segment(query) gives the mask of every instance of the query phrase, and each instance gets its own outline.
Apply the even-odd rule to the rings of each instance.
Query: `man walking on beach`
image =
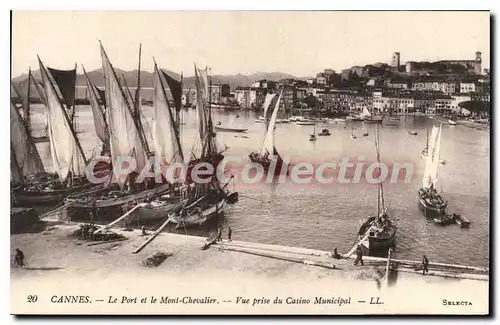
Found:
[[[229,225],[228,232],[228,242],[232,242],[231,238],[232,234],[232,230],[230,226]]]
[[[423,276],[424,274],[429,272],[428,269],[429,261],[425,255],[423,255],[423,261],[422,259],[423,269]]]
[[[24,260],[25,257],[23,252],[18,248],[16,248],[15,262],[21,267],[23,268],[25,267]]]
[[[354,265],[358,265],[358,263],[361,263],[362,267],[364,264],[362,259],[363,255],[362,249],[360,244],[359,246],[358,244],[356,251],[357,256],[355,261],[354,264]]]

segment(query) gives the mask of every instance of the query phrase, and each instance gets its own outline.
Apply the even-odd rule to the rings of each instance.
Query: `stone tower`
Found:
[[[391,65],[391,67],[395,68],[399,68],[400,62],[400,52],[394,52],[392,56]]]
[[[481,57],[482,53],[480,51],[476,51],[478,52],[475,52],[475,66],[474,68],[475,74],[480,75],[482,71],[481,66],[482,59]]]

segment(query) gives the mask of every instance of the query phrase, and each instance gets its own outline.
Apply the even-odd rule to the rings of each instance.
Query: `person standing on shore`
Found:
[[[423,264],[423,275],[424,275],[429,272],[428,269],[429,261],[425,255],[423,255],[422,266]]]
[[[232,237],[232,230],[230,226],[229,225],[228,232],[228,242],[232,242],[231,235]]]
[[[359,246],[358,244],[356,251],[357,256],[355,261],[354,264],[354,265],[358,265],[358,263],[361,263],[362,267],[364,264],[362,259],[363,255],[362,249],[360,244]]]
[[[218,229],[218,231],[216,241],[219,242],[217,241],[222,241],[222,230],[220,226]]]

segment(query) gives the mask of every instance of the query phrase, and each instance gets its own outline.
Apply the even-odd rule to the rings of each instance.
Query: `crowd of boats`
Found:
[[[22,103],[20,108],[11,100],[11,196],[13,205],[30,207],[45,205],[73,220],[88,221],[91,215],[101,221],[111,221],[107,227],[120,222],[130,223],[134,220],[162,222],[161,229],[170,222],[181,227],[198,226],[220,219],[224,212],[224,205],[238,202],[238,192],[228,190],[229,183],[221,184],[218,177],[211,177],[208,183],[196,182],[189,177],[191,169],[198,163],[203,162],[218,166],[227,147],[218,142],[217,132],[246,132],[246,129],[236,129],[213,123],[210,93],[211,79],[207,70],[194,67],[196,94],[196,140],[187,158],[181,144],[182,131],[180,118],[182,83],[168,75],[154,63],[154,78],[153,117],[151,128],[145,128],[141,119],[140,72],[138,76],[138,87],[133,97],[123,78],[119,78],[101,43],[100,48],[105,84],[104,90],[95,86],[84,70],[95,131],[100,141],[91,158],[87,157],[82,148],[76,127],[74,99],[76,69],[67,71],[46,68],[39,57],[41,81],[35,80],[30,71],[27,83],[34,84],[46,110],[47,134],[37,140],[32,131],[30,122],[29,85],[27,95],[17,91]],[[260,163],[268,174],[289,174],[274,143],[276,124],[294,122],[298,125],[315,125],[309,140],[315,141],[318,136],[331,136],[327,127],[316,133],[316,121],[300,116],[294,116],[287,120],[278,118],[283,91],[279,89],[274,93],[267,93],[263,107],[263,116],[256,121],[265,125],[262,147],[248,154],[250,161]],[[426,216],[432,215],[438,223],[445,224],[447,203],[436,190],[441,136],[441,127],[434,126],[422,155],[427,164],[422,185],[418,192],[418,202]],[[385,204],[383,184],[379,182],[377,189],[376,214],[366,219],[357,234],[357,239],[368,254],[384,251],[395,244],[397,227]],[[163,177],[160,183],[152,176],[138,182],[139,171],[145,168],[151,156],[164,168],[179,162],[188,162],[187,179],[180,181],[171,181]],[[113,172],[113,163],[121,156],[132,156],[137,163],[136,170],[126,175],[117,175],[116,182],[92,183],[87,176],[86,169],[92,159],[98,158],[100,163],[95,165],[92,172],[96,177],[110,176]],[[384,121],[395,122],[397,118],[373,116],[365,110],[363,115],[341,119],[332,119],[327,122],[342,123],[350,120],[374,124],[375,149],[380,163],[380,138],[379,125]],[[35,143],[39,141],[49,142],[54,172],[46,172]],[[461,225],[469,225],[465,218],[453,214],[452,219]],[[146,129],[151,130],[152,143],[147,142]],[[173,106],[167,96],[167,88],[172,93]]]

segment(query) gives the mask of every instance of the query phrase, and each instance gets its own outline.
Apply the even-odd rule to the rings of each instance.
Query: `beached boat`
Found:
[[[413,130],[408,130],[408,134],[411,135],[418,135],[418,132]]]
[[[358,239],[366,255],[376,255],[379,253],[387,253],[388,248],[392,247],[395,243],[397,228],[394,221],[389,216],[385,203],[382,182],[377,183],[377,215],[368,218],[361,226],[358,232]],[[377,128],[375,135],[375,144],[377,155],[377,160],[380,164],[380,132]]]
[[[170,220],[179,227],[200,226],[203,224],[215,219],[222,215],[224,210],[225,198],[220,198],[214,204],[208,197],[201,200],[202,201],[197,201],[196,204],[191,205],[182,209],[179,213],[169,216]]]
[[[261,164],[266,172],[269,172],[271,166],[273,162],[275,167],[272,173],[276,174],[280,174],[283,164],[283,160],[276,149],[274,143],[275,124],[277,117],[279,109],[280,101],[282,96],[282,92],[277,100],[271,117],[269,121],[265,135],[264,141],[260,152],[250,152],[249,157],[252,162]],[[267,93],[264,104],[264,116],[266,116],[267,111],[272,102],[276,95],[275,93],[273,94]],[[285,170],[286,174],[289,171]]]
[[[435,126],[432,129],[429,143],[428,154],[426,158],[426,164],[422,182],[422,186],[418,191],[418,201],[420,209],[423,211],[425,216],[432,216],[438,214],[444,214],[446,211],[447,203],[436,190],[436,186],[438,178],[439,160],[441,140],[442,124],[439,128]]]

